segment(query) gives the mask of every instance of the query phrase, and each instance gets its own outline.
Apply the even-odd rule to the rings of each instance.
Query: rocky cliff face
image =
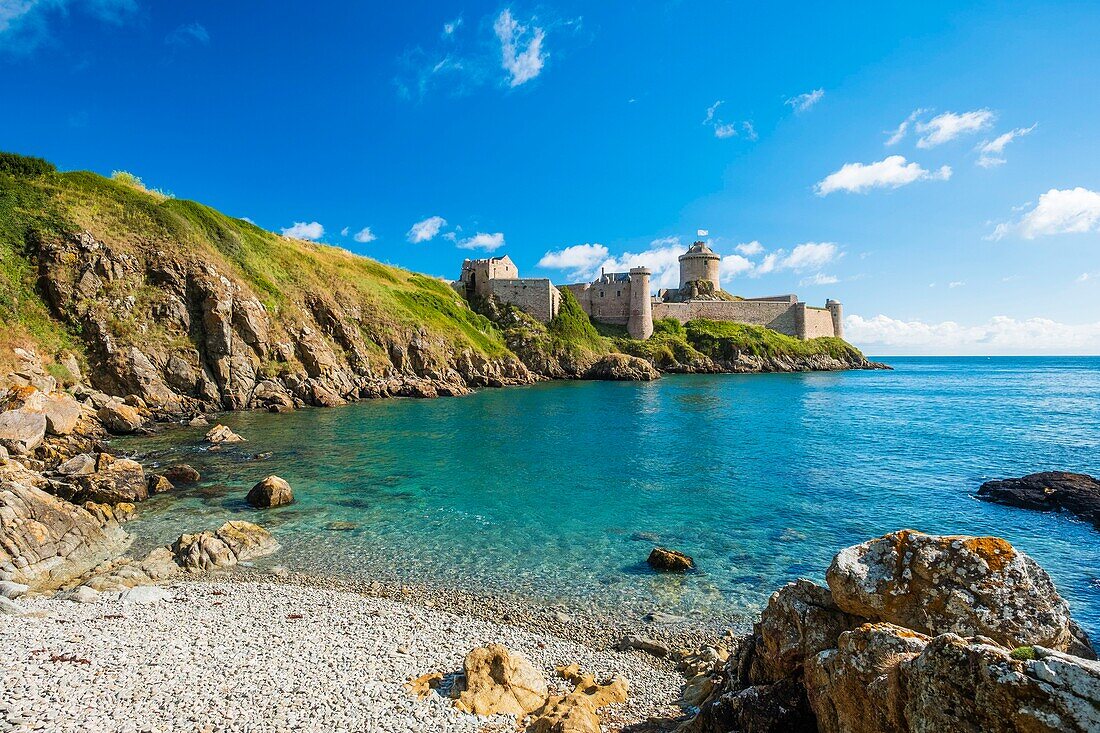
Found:
[[[530,383],[535,377],[520,361],[507,354],[491,357],[472,348],[460,348],[426,328],[397,331],[384,338],[376,337],[364,325],[361,305],[324,292],[306,292],[301,301],[276,313],[268,309],[249,285],[212,263],[177,250],[118,251],[87,232],[36,240],[30,254],[36,263],[39,287],[54,315],[83,335],[92,385],[109,394],[138,396],[154,410],[173,413],[201,410],[306,405],[331,406],[364,396],[462,394],[474,387]]]

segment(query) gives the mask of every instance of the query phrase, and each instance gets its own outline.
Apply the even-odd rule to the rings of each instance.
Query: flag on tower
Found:
[[[705,237],[709,236],[709,230],[702,229],[698,229],[697,232],[697,236],[701,237]]]

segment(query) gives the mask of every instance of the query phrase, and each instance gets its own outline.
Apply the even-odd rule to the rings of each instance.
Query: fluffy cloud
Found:
[[[800,273],[819,269],[839,259],[842,255],[837,244],[830,242],[806,242],[795,246],[789,253],[782,249],[766,254],[750,273],[752,277],[759,277],[773,272],[786,270]],[[827,277],[819,273],[818,277]],[[807,282],[814,282],[812,277]]]
[[[1014,232],[1026,239],[1058,234],[1100,231],[1100,193],[1081,187],[1061,190],[1052,189],[1040,195],[1038,204],[1017,221],[998,224],[989,239],[998,240]]]
[[[869,318],[853,315],[845,319],[845,338],[871,353],[882,354],[958,354],[1097,353],[1100,348],[1100,322],[1076,325],[1065,324],[1042,318],[1019,320],[1000,315],[981,325],[965,326],[955,322],[927,323],[918,320],[904,321],[881,315]]]
[[[820,88],[807,93],[801,94],[786,100],[785,104],[790,106],[798,113],[807,111],[817,103],[824,95],[824,90]]]
[[[743,255],[750,256],[754,256],[763,252],[764,248],[762,244],[756,240],[739,244],[735,247],[736,251]]]
[[[442,227],[446,226],[447,222],[442,216],[433,216],[416,223],[411,227],[407,234],[408,241],[412,243],[420,243],[429,241],[439,234]]]
[[[916,131],[920,136],[917,142],[917,147],[925,149],[934,147],[950,141],[962,135],[974,133],[990,127],[996,116],[990,109],[982,109],[959,114],[951,112],[946,112],[939,115],[926,122],[916,124]]]
[[[499,232],[493,234],[478,232],[474,236],[460,240],[455,244],[459,249],[480,250],[491,252],[497,250],[505,244],[503,233]]]
[[[324,227],[319,223],[314,221],[309,223],[303,222],[296,222],[290,227],[281,229],[283,236],[308,240],[319,240],[324,234]]]
[[[369,226],[362,229],[354,235],[354,241],[361,243],[368,243],[376,240],[377,236],[372,231]]]
[[[624,272],[633,267],[646,266],[652,271],[651,284],[654,289],[674,288],[679,286],[679,265],[678,258],[685,250],[678,237],[667,237],[652,241],[648,250],[636,253],[627,252],[607,259],[600,265],[609,272]],[[592,276],[598,274],[600,267],[595,267]]]
[[[208,45],[210,40],[209,34],[205,27],[197,22],[188,24],[184,24],[177,27],[165,37],[165,43],[171,46],[178,48],[195,45]]]
[[[587,243],[570,246],[558,251],[547,251],[537,263],[538,267],[567,271],[571,277],[580,278],[588,277],[599,264],[607,260],[609,252],[607,247],[598,243]]]
[[[509,86],[515,87],[523,84],[538,76],[542,70],[547,57],[542,48],[544,37],[544,29],[537,27],[530,28],[514,19],[510,10],[506,8],[500,14],[492,27],[501,45],[502,67],[509,75]]]
[[[757,135],[752,123],[748,121],[736,122],[726,122],[717,116],[717,112],[720,106],[724,104],[724,100],[718,100],[708,108],[703,122],[704,126],[711,127],[716,138],[724,139],[737,136],[739,129],[748,140],[757,140]]]
[[[816,184],[815,191],[821,197],[837,191],[862,193],[872,188],[884,187],[897,188],[921,180],[946,180],[951,177],[952,169],[946,165],[934,172],[925,169],[915,162],[907,163],[905,157],[900,155],[891,155],[880,161],[868,164],[858,163],[848,163]]]
[[[734,279],[738,276],[752,271],[754,267],[753,263],[745,257],[740,255],[725,255],[720,264],[720,280],[724,283]]]
[[[978,146],[979,158],[976,164],[988,168],[998,166],[1006,162],[1003,156],[1004,150],[1007,145],[1017,138],[1028,134],[1034,130],[1037,123],[1027,128],[1016,128],[993,139],[984,141]]]

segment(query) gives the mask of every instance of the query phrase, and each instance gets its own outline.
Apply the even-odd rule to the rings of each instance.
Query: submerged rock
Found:
[[[246,499],[251,506],[258,508],[271,508],[290,504],[294,501],[293,492],[288,482],[277,476],[271,475],[256,484],[248,493]]]
[[[197,483],[201,478],[199,471],[187,464],[179,464],[162,469],[162,475],[175,485]]]
[[[1031,474],[1020,478],[1013,478],[986,482],[979,488],[977,495],[981,500],[1017,507],[1042,511],[1067,511],[1100,529],[1100,480],[1088,475],[1055,471]]]
[[[654,547],[646,561],[652,569],[665,572],[682,572],[695,568],[694,559],[682,552],[660,547]]]
[[[244,438],[234,432],[226,426],[221,424],[217,424],[211,430],[206,433],[205,438],[206,442],[216,445],[246,442]]]

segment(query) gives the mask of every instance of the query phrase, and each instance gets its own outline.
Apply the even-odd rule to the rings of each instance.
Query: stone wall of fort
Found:
[[[778,332],[793,336],[799,336],[794,311],[796,307],[784,301],[692,301],[684,303],[655,303],[652,308],[654,319],[673,318],[682,323],[698,318],[704,318],[717,321],[732,321],[768,327]]]
[[[631,308],[631,286],[629,281],[606,283],[585,283],[561,286],[570,290],[576,298],[584,311],[597,321],[617,325],[628,325]]]
[[[491,292],[502,302],[513,305],[528,313],[543,323],[547,323],[559,312],[561,295],[548,279],[524,278],[520,279],[490,279]]]
[[[804,316],[804,327],[801,337],[807,339],[822,337],[831,337],[835,335],[833,317],[829,310],[822,308],[810,307],[803,304]]]

